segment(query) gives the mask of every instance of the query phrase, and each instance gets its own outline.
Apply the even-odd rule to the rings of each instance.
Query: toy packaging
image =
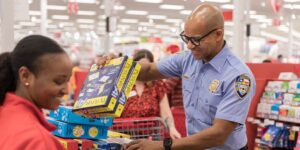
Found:
[[[113,111],[117,103],[118,96],[122,89],[129,72],[132,65],[133,60],[126,56],[110,60],[105,66],[99,69],[96,64],[92,65],[92,66],[82,88],[80,92],[77,100],[74,106],[74,112],[82,110],[87,111],[90,113],[94,113],[102,112]],[[92,112],[88,109],[94,110]]]
[[[51,133],[53,134],[60,137],[67,138],[77,138],[96,139],[103,139],[107,138],[107,135],[108,127],[102,126],[85,125],[81,125],[68,123],[58,121],[51,118],[47,118],[48,122],[49,122],[57,127],[57,129]]]
[[[66,150],[76,150],[80,147],[78,147],[78,143],[75,141],[71,139],[65,139],[57,137],[56,137],[58,140],[63,146]]]
[[[95,119],[89,118],[87,118],[81,115],[76,114],[72,111],[72,107],[68,106],[59,106],[59,108],[58,109],[54,111],[50,111],[50,117],[59,121],[70,123],[79,124],[95,125],[100,126],[111,126],[113,123],[113,118],[111,117],[93,118]]]
[[[96,118],[105,116],[120,117],[122,113],[125,106],[125,104],[134,85],[138,75],[141,68],[141,66],[135,62],[134,62],[130,70],[129,76],[128,76],[126,80],[126,84],[125,85],[120,93],[118,100],[118,102],[116,106],[113,111],[106,112],[104,113],[86,114],[84,114],[88,116],[86,117]]]

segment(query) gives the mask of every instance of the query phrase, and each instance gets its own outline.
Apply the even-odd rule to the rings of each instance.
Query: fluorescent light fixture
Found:
[[[153,26],[153,24],[148,22],[139,22],[139,25],[142,26]]]
[[[274,21],[271,19],[259,19],[255,21],[258,21],[256,22],[265,23],[272,23]]]
[[[147,17],[150,19],[166,19],[167,17],[163,15],[148,15]]]
[[[147,32],[150,33],[158,33],[159,31],[155,29],[148,29]]]
[[[47,5],[47,9],[52,10],[67,10],[67,7],[66,6],[54,5]]]
[[[77,3],[82,3],[91,4],[95,4],[96,2],[96,0],[76,0]]]
[[[225,26],[233,26],[235,24],[231,21],[225,21],[224,25],[225,23]]]
[[[86,15],[91,16],[96,15],[96,12],[94,11],[79,11],[78,10],[77,15]]]
[[[92,25],[81,24],[80,23],[79,28],[91,29],[94,28],[94,25]]]
[[[126,7],[121,5],[118,5],[114,6],[114,9],[117,10],[124,10],[125,8]]]
[[[21,25],[14,25],[14,29],[21,29]]]
[[[228,3],[232,1],[230,0],[205,0],[205,2],[209,2],[218,3]]]
[[[170,29],[171,26],[167,25],[155,25],[156,28],[161,29]]]
[[[49,25],[51,24],[47,25],[47,28],[54,29],[58,28],[58,26],[56,25],[51,25],[53,24]]]
[[[255,19],[263,19],[268,18],[264,15],[250,15],[250,18]]]
[[[29,11],[29,15],[37,16],[41,15],[41,12],[39,11]]]
[[[101,19],[105,19],[107,17],[104,15],[99,15],[98,18]]]
[[[179,12],[181,13],[180,14],[186,15],[190,15],[192,11],[190,10],[183,10]]]
[[[166,19],[165,22],[172,23],[180,23],[184,20],[180,19]]]
[[[162,3],[162,0],[133,0],[136,2],[149,3]]]
[[[149,13],[147,11],[133,10],[130,10],[126,11],[126,14],[133,15],[146,15]]]
[[[159,6],[160,8],[161,9],[165,9],[176,10],[180,10],[184,9],[184,6],[182,5],[176,5],[164,4]]]
[[[80,23],[95,23],[95,20],[91,19],[77,19],[77,22]]]
[[[69,16],[63,15],[54,15],[53,14],[52,19],[66,20],[70,19],[69,18]]]
[[[121,22],[126,23],[138,23],[138,20],[136,19],[121,19]]]
[[[284,2],[292,3],[299,2],[300,2],[300,0],[284,0]]]
[[[60,22],[64,25],[62,26],[74,26],[74,23],[72,22]]]
[[[230,10],[234,9],[234,5],[230,4],[225,4],[220,6],[222,7],[220,8],[225,9],[230,9]]]
[[[37,25],[33,22],[20,22],[19,25],[24,26],[34,26]]]

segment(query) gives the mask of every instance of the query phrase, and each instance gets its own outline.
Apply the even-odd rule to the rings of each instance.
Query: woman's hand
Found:
[[[181,138],[181,134],[177,131],[175,127],[171,127],[169,130],[170,137],[174,140],[175,139],[180,139]]]
[[[117,56],[111,53],[109,54],[104,56],[98,57],[97,62],[98,67],[101,68],[112,59],[117,58]]]

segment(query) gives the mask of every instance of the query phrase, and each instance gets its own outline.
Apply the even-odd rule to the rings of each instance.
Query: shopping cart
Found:
[[[159,117],[144,117],[142,118],[116,118],[114,121],[113,125],[110,129],[110,130],[130,135],[131,140],[132,139],[145,139],[158,140],[162,140],[163,138],[168,136],[168,131],[166,126],[163,120]]]

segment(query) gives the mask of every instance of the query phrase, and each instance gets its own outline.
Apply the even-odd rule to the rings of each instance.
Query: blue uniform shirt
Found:
[[[185,52],[171,56],[158,62],[157,67],[160,73],[167,77],[176,76],[182,78],[184,106],[186,113],[186,122],[188,135],[192,135],[212,126],[213,122],[215,118],[231,121],[239,124],[233,132],[228,138],[224,145],[220,147],[210,148],[210,150],[238,150],[247,144],[245,122],[250,104],[255,92],[255,81],[251,71],[243,62],[230,52],[230,51],[226,43],[224,47],[209,63],[204,64],[202,60],[195,60],[190,50]]]

